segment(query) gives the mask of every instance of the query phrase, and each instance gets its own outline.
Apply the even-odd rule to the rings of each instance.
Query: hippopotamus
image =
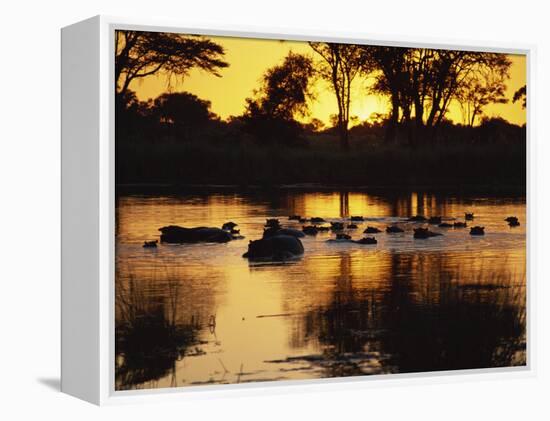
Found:
[[[356,222],[360,222],[364,221],[364,217],[362,216],[351,216],[350,220]]]
[[[363,232],[364,233],[371,233],[371,234],[383,232],[381,230],[375,227],[368,226]]]
[[[224,223],[222,227],[223,230],[230,231],[234,230],[236,226],[238,226],[239,225],[231,221],[230,222]]]
[[[347,234],[341,233],[340,233],[336,235],[336,239],[339,240],[351,240],[351,236]]]
[[[229,232],[232,236],[232,239],[241,239],[245,237],[240,235],[240,230],[235,228],[239,225],[235,223],[230,221],[231,222],[224,223],[222,226],[222,230]]]
[[[469,221],[474,220],[474,213],[470,213],[466,212],[465,215],[465,220]]]
[[[431,216],[428,221],[429,224],[434,224],[434,225],[442,223],[442,217],[440,216]]]
[[[264,238],[258,240],[250,241],[247,252],[243,254],[243,257],[252,260],[271,260],[278,261],[290,259],[300,256],[304,253],[304,248],[300,240],[294,236],[286,235],[275,235],[270,237]]]
[[[280,228],[280,223],[278,219],[274,218],[270,219],[267,219],[266,222],[265,227],[270,228]]]
[[[485,234],[484,229],[485,228],[480,226],[470,227],[470,235],[479,236],[481,236]]]
[[[340,243],[342,242],[347,243],[353,243],[352,237],[350,235],[342,233],[338,233],[335,239],[328,239],[327,242],[330,243],[335,243],[333,242]]]
[[[464,222],[454,222],[453,227],[456,228],[466,228],[467,226],[468,225]]]
[[[272,237],[276,235],[287,235],[299,238],[305,237],[305,233],[299,230],[291,228],[277,228],[269,227],[271,228],[264,229],[263,238],[267,238]]]
[[[310,226],[303,226],[302,229],[303,233],[309,235],[317,235],[318,231],[319,231],[317,226],[312,225]]]
[[[445,222],[443,222],[438,225],[441,228],[452,228],[453,226],[453,224]]]
[[[337,234],[336,239],[331,239],[327,240],[327,242],[332,243],[352,243],[364,245],[366,244],[368,245],[377,244],[377,240],[373,237],[365,237],[361,239],[357,240],[353,240],[350,235],[344,234]]]
[[[441,233],[433,232],[431,231],[426,228],[418,228],[414,229],[414,238],[417,239],[425,239],[436,236],[441,236],[442,234]]]
[[[331,228],[333,231],[342,230],[344,229],[344,223],[342,222],[330,222],[331,226]]]
[[[365,237],[361,239],[356,241],[355,242],[359,244],[367,244],[365,245],[377,244],[377,242],[376,238],[372,237]]]
[[[183,243],[198,243],[202,242],[221,243],[229,242],[235,238],[230,232],[220,228],[206,227],[187,228],[173,225],[158,228],[161,233],[160,241],[164,243],[182,244]]]
[[[413,216],[407,219],[407,221],[414,222],[425,222],[427,220],[426,217],[419,215],[415,215],[417,216]]]
[[[505,219],[505,221],[507,221],[510,227],[515,227],[520,225],[520,223],[517,217],[514,216],[510,216]]]
[[[404,231],[403,229],[397,226],[394,225],[386,227],[386,232],[389,233],[403,233]]]

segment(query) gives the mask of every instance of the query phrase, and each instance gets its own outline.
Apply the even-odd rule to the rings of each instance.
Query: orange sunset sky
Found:
[[[136,92],[139,99],[147,100],[167,91],[187,91],[212,102],[212,111],[224,119],[230,116],[240,115],[244,112],[245,98],[253,96],[253,91],[259,87],[259,81],[266,70],[275,65],[280,64],[289,51],[306,54],[317,59],[307,42],[270,40],[224,37],[208,37],[225,48],[225,60],[229,63],[229,67],[221,70],[221,78],[198,70],[192,70],[184,80],[173,80],[169,83],[163,74],[155,75],[131,82],[130,88]],[[512,103],[512,97],[515,91],[526,83],[526,57],[522,55],[509,55],[512,62],[506,95],[509,100],[508,104],[491,104],[484,109],[485,115],[492,117],[501,117],[513,123],[521,125],[526,122],[526,112],[522,108],[520,102]],[[350,115],[358,117],[358,122],[366,121],[372,113],[387,113],[388,103],[385,97],[369,94],[367,89],[374,79],[357,78],[352,87],[352,103]],[[317,81],[314,87],[316,98],[310,105],[310,115],[302,120],[306,121],[317,118],[328,124],[331,115],[337,112],[336,100],[328,85],[322,81]],[[459,105],[453,102],[447,117],[458,123],[463,123],[463,116]]]

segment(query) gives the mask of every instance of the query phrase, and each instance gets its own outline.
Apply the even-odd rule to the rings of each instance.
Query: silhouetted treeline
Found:
[[[139,102],[132,96],[126,108],[119,108],[116,127],[117,184],[138,183],[205,184],[270,185],[304,183],[392,186],[396,187],[442,185],[464,188],[471,186],[490,185],[497,189],[505,185],[524,189],[526,168],[525,127],[516,126],[498,118],[484,119],[479,126],[472,127],[454,124],[446,120],[441,123],[437,140],[414,148],[408,147],[407,126],[398,124],[395,130],[395,140],[389,144],[384,140],[389,121],[381,119],[374,123],[364,122],[349,130],[349,150],[341,150],[338,140],[340,134],[337,127],[321,129],[316,124],[301,124],[296,121],[262,115],[254,117],[250,114],[222,121],[210,111],[210,103],[187,93],[167,94],[148,102]]]
[[[117,31],[115,60],[117,183],[146,183],[272,185],[284,183],[321,183],[363,185],[446,185],[463,186],[483,183],[516,185],[525,188],[525,129],[498,118],[489,118],[483,113],[486,105],[509,102],[505,95],[511,62],[505,54],[419,48],[386,47],[316,42],[309,43],[312,55],[289,53],[282,62],[266,70],[252,96],[245,101],[243,113],[223,121],[211,111],[211,103],[188,92],[166,93],[146,102],[139,101],[130,86],[135,81],[161,72],[168,80],[185,78],[193,67],[222,78],[221,70],[228,66],[223,47],[210,39],[200,36],[133,31]],[[389,104],[389,113],[358,125],[350,113],[353,80],[369,77],[375,83],[362,88],[364,96],[373,95],[387,97]],[[304,124],[315,96],[314,84],[323,79],[334,95],[338,109],[329,128],[315,118]],[[453,124],[446,117],[451,103],[457,103],[462,108],[465,124]],[[527,89],[524,85],[512,98],[525,106]]]

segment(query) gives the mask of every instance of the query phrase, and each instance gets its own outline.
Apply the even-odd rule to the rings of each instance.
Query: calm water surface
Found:
[[[457,197],[416,193],[377,195],[363,193],[287,192],[272,194],[227,194],[160,196],[118,196],[116,211],[116,320],[117,326],[116,389],[149,388],[392,373],[519,365],[525,364],[525,293],[526,271],[525,200],[499,197]],[[304,257],[285,263],[250,263],[242,257],[249,240],[261,238],[265,218],[279,218],[284,226],[300,228],[301,224],[287,219],[291,213],[335,221],[354,215],[363,215],[367,220],[348,232],[358,240],[367,225],[383,228],[391,223],[399,223],[407,231],[403,234],[377,234],[378,245],[338,244],[327,242],[334,234],[324,233],[303,239]],[[220,244],[161,245],[156,249],[142,248],[143,241],[160,238],[158,228],[167,225],[220,227],[227,221],[235,221],[246,239]],[[485,226],[485,237],[470,237],[468,229],[432,228],[445,236],[414,241],[411,229],[420,225],[403,221],[411,215],[441,215],[451,220],[463,220],[465,211],[476,213],[472,224]],[[503,218],[513,215],[519,218],[522,226],[510,229]]]

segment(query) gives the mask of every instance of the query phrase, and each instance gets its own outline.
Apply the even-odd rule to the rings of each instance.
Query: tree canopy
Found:
[[[513,102],[521,101],[522,107],[524,110],[526,107],[526,97],[527,93],[526,89],[526,85],[524,85],[516,91],[513,96]]]
[[[155,99],[151,108],[151,113],[159,123],[171,128],[172,132],[187,141],[199,128],[204,127],[212,120],[218,118],[210,110],[211,105],[210,101],[204,100],[199,98],[195,95],[187,92],[180,92],[176,93],[165,93]]]
[[[492,74],[491,86],[484,85],[485,93],[475,98],[477,111],[492,100],[500,100],[500,86],[507,77],[511,62],[505,55],[496,53],[416,48],[370,47],[366,45],[365,49],[374,61],[379,72],[374,89],[378,93],[390,95],[392,104],[391,114],[394,122],[399,114],[396,107],[400,110],[401,119],[409,129],[409,138],[412,144],[435,138],[436,129],[444,119],[452,100],[473,99],[468,93],[479,88],[483,77],[487,81],[487,75]]]
[[[219,70],[228,66],[228,63],[223,60],[224,50],[222,46],[202,36],[184,35],[172,33],[117,30],[115,34],[115,82],[117,95],[125,95],[132,81],[152,75],[162,71],[170,78],[174,76],[185,77],[192,68],[198,68],[219,76]]]
[[[297,137],[300,131],[300,124],[295,121],[295,117],[308,115],[308,102],[314,95],[312,91],[312,83],[315,71],[312,59],[304,55],[290,52],[281,64],[274,66],[266,71],[261,80],[261,87],[255,93],[255,97],[246,99],[246,108],[244,116],[248,128],[256,136],[267,140],[276,138],[291,144]]]
[[[507,73],[498,69],[491,69],[487,71],[473,72],[466,84],[457,91],[457,100],[461,105],[466,122],[469,127],[473,127],[476,119],[481,119],[484,114],[484,108],[490,104],[506,104],[508,100],[505,95],[506,91],[506,86],[505,82],[508,77]]]
[[[282,63],[271,68],[266,71],[261,80],[261,88],[257,90],[255,99],[249,99],[247,107],[249,111],[253,108],[257,108],[262,113],[286,120],[291,120],[298,116],[305,116],[308,112],[308,100],[313,97],[312,88],[312,78],[315,72],[312,60],[307,56],[290,52],[285,58]]]

